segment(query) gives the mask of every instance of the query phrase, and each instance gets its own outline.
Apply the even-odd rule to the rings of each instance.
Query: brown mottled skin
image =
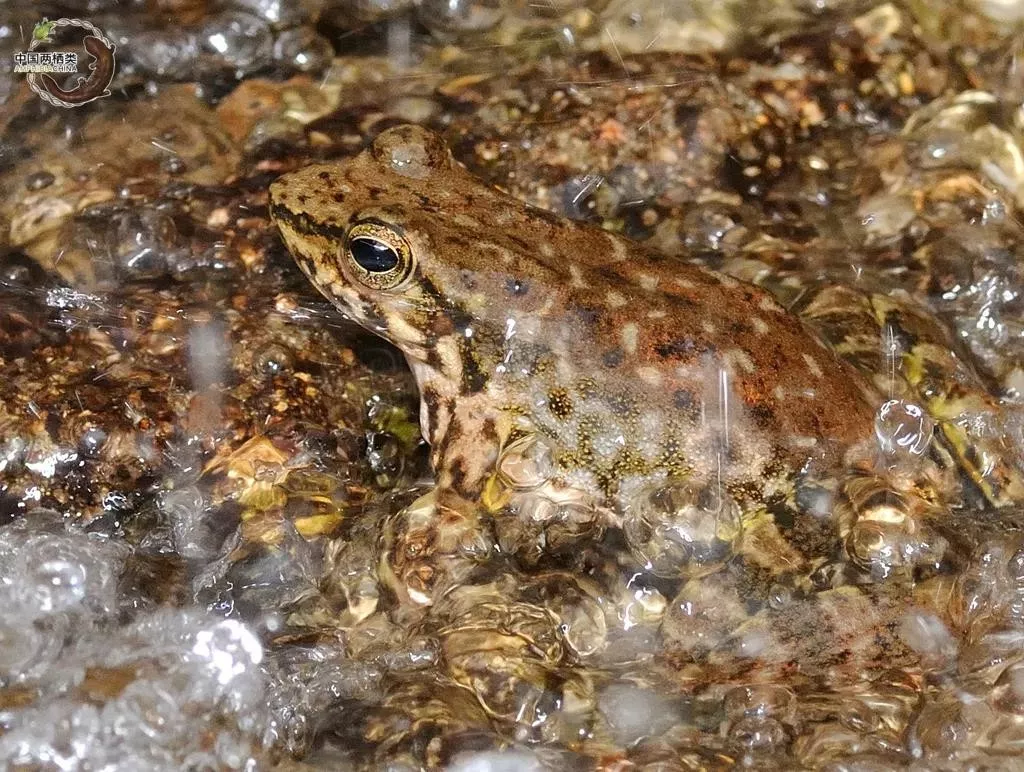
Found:
[[[366,151],[344,164],[314,165],[284,176],[271,186],[271,213],[296,261],[322,293],[361,324],[403,349],[417,378],[423,401],[422,422],[438,478],[437,504],[462,512],[481,500],[507,445],[524,437],[539,437],[555,462],[543,475],[542,499],[595,508],[616,523],[639,493],[673,477],[725,489],[746,512],[764,511],[769,501],[794,507],[797,477],[835,478],[845,451],[871,437],[874,410],[869,386],[762,289],[711,271],[673,260],[618,235],[534,209],[480,182],[454,161],[438,136],[413,125],[386,130]],[[412,261],[411,273],[394,288],[373,288],[363,280],[349,250],[353,226],[367,223]]]

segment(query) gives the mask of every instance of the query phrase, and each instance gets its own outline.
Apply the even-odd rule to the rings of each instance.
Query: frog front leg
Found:
[[[423,392],[421,420],[423,434],[431,445],[431,462],[436,478],[435,487],[389,520],[384,533],[384,549],[382,555],[382,574],[401,602],[422,606],[429,605],[449,589],[464,581],[473,568],[490,553],[493,543],[489,530],[480,522],[481,500],[498,458],[501,445],[498,418],[482,398],[446,398],[427,387]]]

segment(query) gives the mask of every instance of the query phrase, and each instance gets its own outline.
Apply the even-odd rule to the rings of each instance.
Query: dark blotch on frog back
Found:
[[[573,414],[573,403],[568,391],[562,388],[557,388],[550,391],[548,395],[548,406],[552,414],[560,420],[564,420]]]
[[[512,279],[508,279],[505,286],[508,294],[517,297],[525,297],[529,292],[529,284],[526,280]]]
[[[603,365],[608,368],[615,368],[620,366],[625,359],[625,354],[621,349],[617,348],[605,353],[602,358]]]
[[[423,194],[417,194],[419,201],[419,205],[421,209],[432,214],[439,214],[442,210],[441,205]]]
[[[696,356],[716,352],[716,347],[709,343],[703,343],[697,342],[690,338],[677,338],[668,342],[657,344],[653,347],[655,352],[660,358],[683,361],[692,359]]]

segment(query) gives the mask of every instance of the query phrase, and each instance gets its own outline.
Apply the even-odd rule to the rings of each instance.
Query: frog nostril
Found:
[[[350,240],[349,248],[354,262],[369,273],[382,273],[390,271],[396,268],[400,262],[400,258],[396,250],[387,244],[379,240],[365,237],[361,237]]]

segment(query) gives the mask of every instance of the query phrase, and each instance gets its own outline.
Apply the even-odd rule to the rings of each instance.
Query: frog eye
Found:
[[[412,251],[403,235],[394,227],[375,221],[366,221],[353,225],[348,231],[344,250],[353,272],[358,280],[374,289],[388,290],[397,287],[410,275],[413,267]]]

